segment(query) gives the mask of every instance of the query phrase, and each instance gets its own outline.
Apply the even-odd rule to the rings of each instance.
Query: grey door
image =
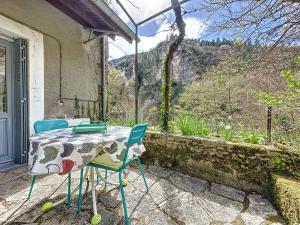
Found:
[[[6,163],[10,162],[14,160],[13,143],[13,100],[12,81],[13,83],[12,75],[13,47],[12,43],[2,39],[0,39],[0,164]]]

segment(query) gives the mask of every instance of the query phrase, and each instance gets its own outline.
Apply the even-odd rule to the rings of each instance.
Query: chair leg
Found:
[[[137,158],[137,162],[141,172],[142,174],[142,178],[143,176],[144,183],[146,187],[147,193],[149,190],[148,185],[146,180],[143,168],[139,159],[140,158]]]
[[[81,209],[82,195],[83,178],[83,169],[81,169],[80,172],[80,176],[79,191],[78,200],[77,209],[77,213],[79,214]]]
[[[32,176],[31,184],[27,199],[28,201],[31,197],[31,196],[34,184],[35,184],[36,176],[34,176],[36,175]]]
[[[68,176],[68,210],[71,206],[71,173],[69,173]]]
[[[109,171],[105,170],[105,189],[107,186],[107,182],[108,172]]]
[[[123,170],[119,171],[119,178],[120,188],[122,199],[124,213],[126,224],[127,225],[129,225],[128,215],[127,212],[126,202],[123,186],[122,175],[122,171]]]

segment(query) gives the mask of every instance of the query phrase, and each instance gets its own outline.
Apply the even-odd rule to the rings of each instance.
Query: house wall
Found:
[[[44,76],[44,100],[39,107],[44,107],[44,117],[57,117],[59,114],[71,117],[75,115],[74,100],[63,100],[63,104],[59,104],[60,68],[61,64],[62,90],[62,97],[67,98],[73,98],[76,96],[81,99],[92,100],[97,100],[98,86],[100,75],[100,69],[98,65],[99,59],[99,42],[96,41],[84,46],[83,41],[87,39],[89,33],[79,24],[54,7],[44,0],[1,0],[0,15],[1,15],[43,35],[44,59],[44,75],[41,69],[40,76]],[[84,114],[87,114],[87,102],[80,102],[80,106],[85,103],[85,110]],[[95,109],[90,111],[95,113]],[[93,104],[89,105],[92,109]]]
[[[14,38],[22,38],[27,39],[29,43],[28,46],[29,57],[30,59],[28,63],[29,73],[30,78],[28,82],[29,84],[29,97],[30,101],[29,110],[30,111],[29,118],[29,122],[31,129],[31,134],[33,131],[33,125],[34,121],[38,119],[42,119],[44,116],[44,76],[39,75],[44,73],[44,56],[43,35],[9,19],[0,15],[0,33],[2,34],[1,38],[12,42]]]

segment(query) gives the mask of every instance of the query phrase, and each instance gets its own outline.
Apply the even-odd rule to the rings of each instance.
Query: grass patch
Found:
[[[205,119],[193,116],[187,115],[180,115],[175,122],[176,127],[177,127],[182,135],[189,135],[204,136],[208,136],[212,134],[212,130],[209,124]]]

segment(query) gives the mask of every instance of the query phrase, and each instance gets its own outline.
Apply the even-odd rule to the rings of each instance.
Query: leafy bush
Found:
[[[223,139],[227,141],[231,141],[234,137],[234,131],[231,126],[228,125],[224,126],[226,125],[221,125],[220,132],[220,134]]]
[[[195,134],[201,136],[207,136],[211,135],[212,131],[212,130],[208,122],[204,119],[200,118],[196,118],[195,122],[194,123]]]
[[[135,120],[134,118],[130,118],[126,120],[127,119],[119,118],[118,118],[113,117],[109,118],[107,123],[110,125],[117,126],[122,126],[133,127],[135,124]]]
[[[176,121],[173,120],[169,122],[170,132],[173,133],[180,133],[180,130],[178,129]]]
[[[107,124],[114,126],[125,126],[126,122],[124,119],[120,118],[110,117],[107,122]]]
[[[266,137],[265,135],[259,134],[247,133],[243,133],[245,134],[242,134],[240,138],[241,138],[241,140],[248,143],[257,144],[261,144],[265,143]]]
[[[182,135],[191,135],[200,136],[204,137],[213,135],[213,130],[211,124],[205,119],[190,115],[183,114],[178,116],[176,120],[173,122],[171,122],[172,126],[171,125],[172,129],[173,132],[178,130]],[[241,141],[254,144],[265,144],[266,140],[266,135],[262,134],[249,133],[247,132],[241,134],[240,139]],[[234,129],[230,126],[228,125],[222,124],[219,127],[220,136],[225,140],[227,141],[231,141],[236,137],[236,133]]]
[[[175,122],[182,135],[189,135],[206,136],[210,135],[212,132],[211,128],[207,122],[207,121],[201,118],[195,117],[197,116],[184,115],[180,115]]]
[[[181,115],[177,118],[176,123],[176,124],[182,135],[193,135],[194,133],[193,128],[194,124],[194,118],[192,116],[186,115]]]
[[[130,127],[134,127],[136,125],[135,118],[129,118],[127,121],[127,126]]]

